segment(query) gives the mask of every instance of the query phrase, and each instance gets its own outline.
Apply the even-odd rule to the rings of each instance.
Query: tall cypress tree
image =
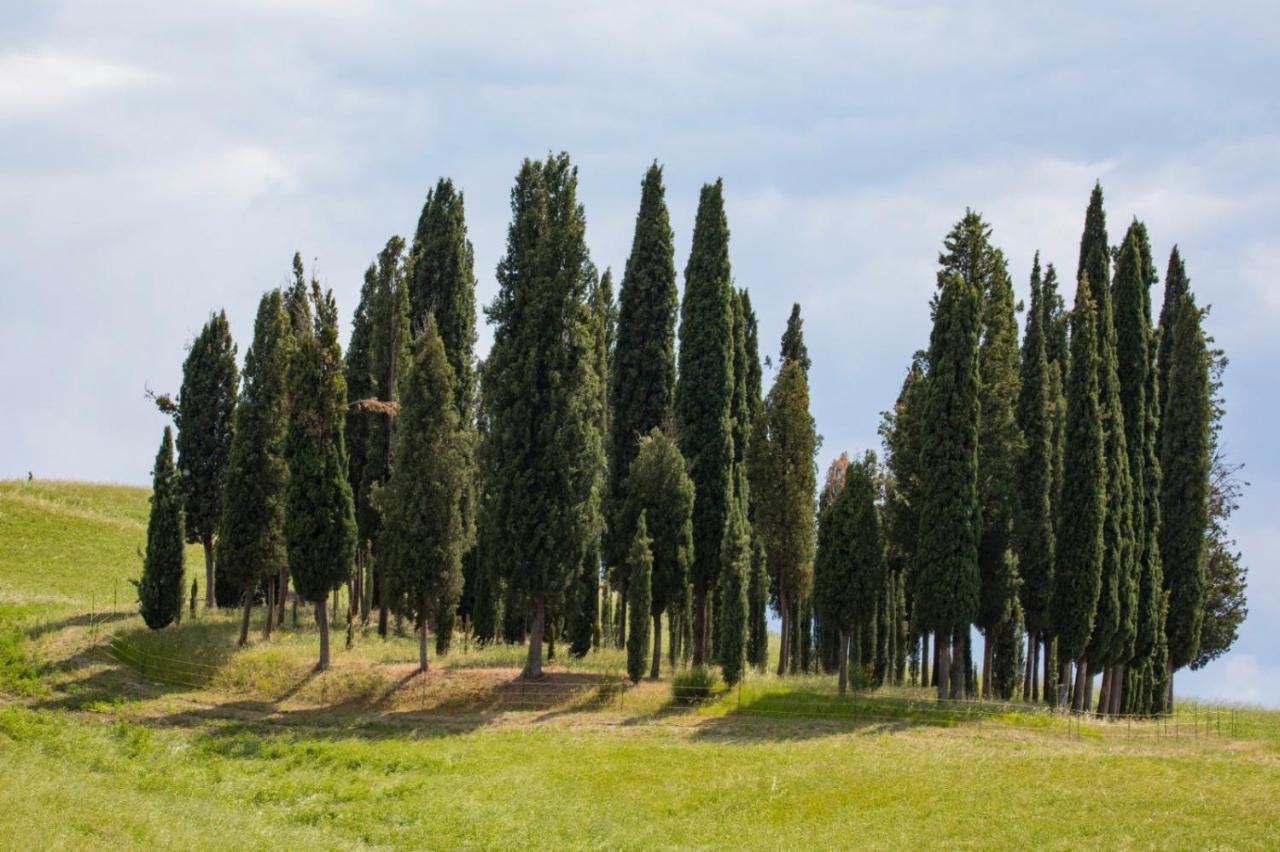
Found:
[[[172,430],[166,425],[153,470],[153,484],[146,548],[141,579],[134,582],[138,590],[141,616],[150,629],[158,630],[173,622],[181,610],[183,590],[184,535],[182,509],[182,496],[174,463],[174,446]]]
[[[939,698],[964,697],[964,679],[951,673],[951,646],[959,655],[977,612],[980,580],[978,561],[980,521],[977,487],[979,397],[978,354],[982,293],[964,275],[949,273],[941,279],[929,349],[929,366],[920,436],[922,487],[915,595],[918,622],[923,628],[937,633],[939,650],[937,667]]]
[[[1021,581],[1021,601],[1027,634],[1023,699],[1030,700],[1036,674],[1034,660],[1041,632],[1046,629],[1054,563],[1055,541],[1051,499],[1053,467],[1049,388],[1048,384],[1050,367],[1046,354],[1046,322],[1048,318],[1043,290],[1039,252],[1032,263],[1030,303],[1021,353],[1021,382],[1017,404],[1017,419],[1025,442],[1018,463],[1018,507],[1015,536]]]
[[[695,486],[693,583],[693,663],[700,666],[706,661],[708,641],[708,601],[721,565],[720,552],[729,500],[732,496],[733,428],[731,404],[733,391],[733,316],[728,224],[724,211],[722,180],[702,187],[689,260],[685,272],[685,287],[679,333],[679,378],[675,392],[674,409],[682,448]]]
[[[747,517],[751,540],[751,563],[748,582],[748,623],[747,662],[762,672],[767,664],[768,631],[767,612],[769,592],[769,576],[763,545],[756,531],[758,497],[750,490],[750,476],[748,470],[747,505]],[[741,289],[740,298],[744,326],[745,384],[748,428],[744,449],[749,455],[751,444],[750,429],[754,426],[763,405],[762,392],[762,370],[759,353],[758,332],[758,320],[746,289]]]
[[[291,395],[286,450],[289,471],[284,528],[290,574],[300,599],[313,603],[320,635],[319,671],[330,665],[327,596],[348,579],[354,559],[356,530],[344,439],[346,399],[336,305],[331,292],[321,293],[318,282],[312,281],[311,301],[314,312],[314,329],[306,337],[294,328],[299,344],[292,357],[289,373]]]
[[[224,310],[211,316],[193,343],[183,368],[183,380],[176,414],[178,465],[184,508],[185,529],[189,543],[199,542],[204,549],[206,606],[233,605],[239,600],[239,589],[231,588],[222,597],[216,594],[214,542],[222,507],[225,472],[231,446],[238,379],[236,352]]]
[[[391,477],[382,498],[384,520],[378,553],[397,592],[405,597],[407,614],[412,618],[420,636],[419,653],[420,670],[427,671],[427,623],[433,613],[454,611],[463,586],[461,559],[465,536],[461,512],[466,476],[466,436],[454,403],[453,373],[432,313],[428,313],[425,326],[414,342],[411,365],[401,384],[401,399]]]
[[[808,383],[802,359],[786,358],[754,426],[748,468],[757,502],[756,530],[763,543],[782,618],[782,640],[780,644],[778,674],[784,674],[797,648],[796,605],[809,597],[812,585],[812,560],[815,547],[816,433],[809,407]]]
[[[1160,333],[1157,345],[1157,363],[1159,403],[1158,412],[1162,418],[1167,404],[1174,342],[1172,330],[1177,325],[1177,315],[1183,303],[1182,296],[1190,292],[1184,262],[1176,245],[1171,250],[1166,270],[1162,303],[1158,325]],[[1158,443],[1163,445],[1163,437],[1161,429],[1157,436]]]
[[[507,567],[508,597],[524,602],[529,619],[529,649],[523,676],[536,679],[542,672],[542,643],[548,613],[558,611],[566,590],[599,535],[604,456],[598,411],[601,376],[596,375],[589,291],[595,274],[585,244],[585,214],[577,199],[577,174],[566,153],[538,162],[524,161],[512,192],[512,217],[505,254],[498,266],[499,291],[487,312],[494,329],[494,340],[483,374],[489,432],[484,447],[486,533],[480,537],[489,559]]]
[[[1103,553],[1103,528],[1106,511],[1106,473],[1099,392],[1097,315],[1087,278],[1081,277],[1071,318],[1070,372],[1066,392],[1068,410],[1063,468],[1071,474],[1065,477],[1059,515],[1051,604],[1052,628],[1058,644],[1062,684],[1070,684],[1070,663],[1074,660],[1079,668],[1078,686],[1082,685],[1086,665],[1085,654],[1093,626],[1101,580]],[[1076,701],[1082,697],[1078,689]]]
[[[794,303],[785,328],[781,344],[781,357],[783,362],[794,360],[798,362],[806,374],[812,365],[803,336],[803,322],[799,303]]]
[[[235,413],[235,427],[226,474],[222,515],[217,543],[217,561],[224,584],[240,591],[243,611],[239,644],[246,644],[251,606],[259,584],[275,577],[288,566],[283,532],[285,491],[289,474],[283,453],[287,424],[285,407],[292,338],[280,291],[274,289],[262,297],[255,322],[253,341],[246,355],[243,386]]]
[[[345,372],[348,400],[344,437],[348,450],[348,481],[352,490],[357,528],[357,547],[355,584],[352,589],[352,611],[358,604],[362,618],[367,618],[368,613],[365,589],[368,556],[376,521],[366,482],[371,414],[362,405],[363,401],[373,398],[375,393],[371,362],[371,341],[377,274],[376,266],[371,264],[365,274],[358,305],[354,314],[352,332],[346,353]]]
[[[1197,655],[1204,612],[1205,572],[1205,533],[1208,523],[1208,494],[1210,423],[1209,359],[1199,310],[1189,290],[1180,296],[1181,304],[1173,310],[1174,325],[1161,333],[1170,338],[1167,363],[1168,379],[1162,420],[1160,464],[1162,470],[1160,551],[1163,559],[1165,587],[1168,595],[1167,629],[1170,673],[1190,664]]]
[[[634,526],[635,531],[627,559],[628,571],[631,581],[628,591],[631,622],[627,640],[627,673],[633,683],[638,683],[643,676],[645,655],[649,648],[649,611],[651,607],[651,576],[653,561],[651,549],[651,541],[648,536],[645,512],[641,511]]]
[[[748,609],[747,588],[750,563],[750,541],[745,514],[745,499],[736,496],[731,501],[720,553],[723,562],[718,580],[716,622],[717,634],[716,649],[725,683],[732,687],[741,680],[745,669]]]
[[[815,564],[814,594],[820,616],[836,627],[839,637],[839,692],[845,695],[848,679],[850,638],[852,633],[875,619],[877,598],[886,580],[885,549],[876,497],[874,455],[869,453],[862,462],[849,465],[844,484],[823,518]],[[859,672],[864,661],[856,656],[852,667]]]
[[[626,500],[618,517],[622,530],[634,531],[641,513],[647,518],[647,533],[651,537],[652,561],[650,613],[653,623],[653,653],[649,677],[658,678],[662,643],[661,617],[665,612],[671,622],[683,610],[687,593],[689,571],[693,556],[692,519],[694,487],[686,471],[684,458],[674,440],[656,427],[639,441],[639,451],[631,466],[625,488]]]

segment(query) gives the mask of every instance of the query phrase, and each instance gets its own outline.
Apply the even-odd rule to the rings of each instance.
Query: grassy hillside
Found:
[[[237,648],[235,614],[203,611],[157,633],[141,625],[127,579],[137,575],[147,509],[146,489],[59,483],[0,482],[0,802],[0,837],[40,837],[44,847],[220,848],[258,846],[464,848],[584,848],[866,846],[889,848],[1267,847],[1280,835],[1280,725],[1272,712],[1211,710],[1184,703],[1184,715],[1165,724],[1083,721],[1017,706],[935,704],[927,690],[887,689],[837,700],[832,678],[753,675],[743,687],[691,705],[679,700],[670,678],[619,689],[622,653],[611,649],[568,661],[561,652],[543,682],[531,685],[517,679],[522,648],[458,646],[424,675],[415,672],[416,640],[355,630],[348,650],[341,616],[334,630],[335,668],[318,676],[312,671],[317,639],[309,611],[264,642],[256,622],[250,647]],[[121,590],[118,612],[88,611],[88,596],[109,603],[113,582]]]

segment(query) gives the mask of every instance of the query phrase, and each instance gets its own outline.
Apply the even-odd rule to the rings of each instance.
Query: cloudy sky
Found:
[[[145,483],[163,420],[143,397],[144,387],[176,391],[184,350],[211,310],[225,307],[243,355],[259,293],[284,281],[295,248],[316,268],[349,318],[363,270],[390,234],[410,235],[428,185],[444,174],[464,187],[483,303],[490,300],[509,211],[508,190],[522,158],[567,149],[579,166],[591,250],[599,267],[624,265],[643,172],[654,158],[664,164],[679,269],[685,264],[699,185],[724,177],[736,283],[750,289],[761,318],[762,348],[773,352],[792,301],[803,304],[823,458],[876,445],[877,414],[892,402],[911,353],[928,342],[928,303],[941,236],[969,205],[988,217],[1023,297],[1034,250],[1072,275],[1088,192],[1101,179],[1114,240],[1135,214],[1147,222],[1161,266],[1176,241],[1200,301],[1214,306],[1208,329],[1228,352],[1226,446],[1251,483],[1232,526],[1250,568],[1250,615],[1235,651],[1203,672],[1179,675],[1180,693],[1280,705],[1280,583],[1273,565],[1280,552],[1280,461],[1270,429],[1280,416],[1273,375],[1280,358],[1280,75],[1280,15],[1271,3],[998,4],[816,3],[388,3],[342,0],[144,4],[58,1],[7,8],[0,26],[0,317],[0,474]]]

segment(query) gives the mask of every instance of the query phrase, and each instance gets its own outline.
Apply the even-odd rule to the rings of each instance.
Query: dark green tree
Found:
[[[289,380],[291,391],[286,449],[289,473],[286,493],[284,530],[291,576],[299,598],[314,604],[321,642],[317,670],[327,669],[330,663],[327,596],[348,579],[354,562],[356,529],[344,440],[346,397],[336,304],[330,291],[322,294],[318,283],[313,280],[311,298],[315,318],[312,334],[304,335],[295,327],[298,344],[290,363]]]
[[[679,376],[673,405],[679,438],[696,489],[693,522],[694,543],[693,584],[693,664],[700,667],[707,660],[708,632],[708,605],[722,561],[719,554],[733,485],[733,316],[728,224],[724,211],[722,180],[702,187],[687,270],[679,333]]]
[[[625,490],[626,500],[617,520],[626,529],[634,531],[642,512],[647,519],[647,534],[651,537],[652,563],[650,613],[653,623],[653,653],[650,677],[659,677],[662,638],[661,617],[665,612],[670,620],[683,610],[688,587],[689,571],[693,556],[692,521],[694,486],[687,473],[684,459],[675,441],[656,427],[640,440],[638,453],[630,468]]]
[[[917,624],[937,634],[937,681],[940,698],[963,697],[966,688],[961,669],[952,672],[951,647],[959,660],[978,606],[979,587],[978,546],[981,522],[977,491],[979,396],[978,354],[982,293],[963,275],[951,273],[941,279],[929,349],[929,364],[920,434],[921,503],[916,557],[917,565],[914,592]]]
[[[735,497],[730,504],[724,539],[720,551],[723,562],[718,580],[717,608],[715,621],[717,632],[716,650],[726,685],[733,686],[742,679],[746,664],[746,650],[748,610],[747,589],[750,564],[750,541],[745,514],[745,500]]]
[[[748,471],[748,487],[747,516],[751,538],[751,565],[748,584],[748,624],[747,657],[748,664],[763,672],[767,664],[768,632],[767,612],[769,593],[769,576],[763,545],[755,530],[758,500],[750,490],[750,476]],[[762,392],[762,368],[759,355],[758,320],[746,289],[741,289],[740,298],[745,334],[745,385],[748,414],[747,442],[744,448],[750,454],[751,441],[749,429],[754,425],[763,405]]]
[[[166,425],[153,470],[153,487],[147,533],[147,542],[141,579],[135,582],[138,592],[141,616],[151,630],[162,629],[179,617],[182,604],[183,584],[184,537],[182,509],[182,496],[174,463],[174,442],[171,428]]]
[[[756,531],[764,546],[771,580],[775,588],[782,625],[778,673],[785,674],[796,645],[796,605],[809,597],[812,585],[812,561],[815,548],[816,433],[809,407],[808,383],[801,359],[786,359],[753,427],[748,468],[753,492],[757,494]]]
[[[176,413],[178,465],[187,540],[192,543],[199,542],[204,549],[206,606],[233,605],[239,601],[239,589],[229,587],[222,596],[216,593],[214,541],[221,513],[225,475],[233,433],[233,422],[238,383],[235,347],[224,310],[212,315],[192,344],[183,368],[183,379]]]
[[[800,364],[803,370],[807,373],[811,366],[811,361],[803,336],[803,322],[799,303],[794,303],[782,338],[781,349],[781,358],[783,362],[794,360]]]
[[[649,613],[651,606],[650,583],[653,561],[650,540],[648,536],[645,514],[642,510],[634,526],[635,531],[631,548],[628,554],[628,574],[631,580],[628,591],[631,623],[627,639],[627,664],[628,676],[633,683],[638,683],[643,676],[646,654],[649,649]]]
[[[1163,562],[1168,604],[1166,625],[1171,673],[1191,663],[1197,656],[1204,613],[1205,575],[1205,532],[1209,524],[1208,503],[1210,463],[1210,400],[1209,357],[1201,323],[1202,315],[1189,290],[1180,296],[1181,305],[1173,310],[1174,325],[1161,331],[1171,340],[1168,355],[1168,383],[1162,420],[1160,466],[1162,471],[1160,552]]]
[[[411,366],[403,378],[391,478],[381,495],[383,521],[378,555],[394,588],[406,601],[406,615],[412,618],[420,636],[419,655],[420,670],[427,671],[427,625],[433,613],[455,611],[462,588],[462,550],[465,540],[461,511],[466,478],[467,438],[454,403],[453,374],[433,314],[428,313],[425,326],[414,341]]]
[[[483,458],[486,531],[480,538],[487,558],[506,567],[507,598],[524,604],[529,626],[529,649],[523,676],[536,679],[542,672],[542,643],[549,613],[559,612],[566,590],[600,535],[604,456],[599,414],[601,377],[596,374],[589,294],[595,274],[585,245],[585,215],[577,199],[577,173],[565,153],[540,162],[524,161],[511,194],[512,216],[505,254],[497,269],[499,291],[487,312],[494,329],[494,340],[482,375],[488,431]]]
[[[824,515],[815,562],[814,594],[820,616],[835,626],[839,636],[839,692],[844,695],[847,689],[851,635],[875,619],[877,599],[887,579],[884,543],[880,520],[880,510],[876,505],[875,456],[869,452],[862,462],[849,465],[845,477],[845,483]],[[861,670],[863,660],[855,656],[852,667],[856,673]]]
[[[1023,449],[1018,461],[1018,507],[1015,539],[1021,581],[1021,603],[1027,638],[1023,695],[1024,700],[1035,700],[1035,658],[1041,636],[1048,626],[1055,548],[1055,536],[1052,512],[1053,440],[1050,412],[1050,367],[1046,352],[1046,326],[1049,318],[1044,296],[1039,255],[1037,251],[1031,274],[1031,295],[1021,353],[1021,381],[1017,403],[1017,420],[1023,436]]]
[[[1080,279],[1071,321],[1070,371],[1066,391],[1068,409],[1064,467],[1071,474],[1065,477],[1057,529],[1057,541],[1050,614],[1061,666],[1061,683],[1070,684],[1070,662],[1078,664],[1076,700],[1080,701],[1087,662],[1085,655],[1093,625],[1101,581],[1103,553],[1103,528],[1106,510],[1106,473],[1099,392],[1097,315],[1087,278]]]
[[[1159,401],[1158,412],[1162,418],[1167,404],[1174,339],[1171,330],[1177,325],[1177,314],[1183,303],[1182,296],[1189,293],[1189,280],[1186,274],[1184,262],[1176,245],[1171,250],[1166,270],[1162,303],[1158,325],[1160,332],[1157,344],[1157,364]],[[1162,428],[1157,435],[1158,444],[1163,444]]]
[[[271,290],[262,297],[255,322],[253,341],[246,355],[242,389],[236,409],[234,434],[226,473],[222,516],[217,543],[217,561],[223,584],[240,590],[243,612],[239,644],[247,643],[251,607],[259,584],[276,577],[288,565],[283,533],[285,492],[289,475],[283,452],[287,426],[285,406],[292,338],[280,291]]]
[[[371,540],[376,527],[376,516],[370,501],[366,482],[371,414],[363,405],[364,401],[375,397],[371,360],[371,345],[374,301],[377,284],[377,266],[371,265],[366,271],[358,305],[353,318],[352,333],[346,353],[345,372],[348,400],[344,437],[348,452],[348,480],[353,493],[357,531],[356,573],[352,590],[352,610],[358,605],[362,619],[367,619],[366,575],[370,568]]]

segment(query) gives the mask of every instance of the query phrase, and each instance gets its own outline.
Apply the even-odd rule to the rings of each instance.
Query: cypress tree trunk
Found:
[[[934,672],[937,683],[938,693],[938,700],[943,701],[951,697],[948,682],[951,668],[949,654],[950,650],[949,643],[945,641],[942,634],[938,633],[935,639],[935,655]]]
[[[212,534],[206,533],[200,537],[204,552],[206,572],[206,608],[210,609],[215,606],[214,589],[215,578],[214,573],[214,560]]]
[[[277,597],[277,604],[278,608],[276,622],[277,626],[283,628],[285,619],[285,609],[288,596],[289,576],[287,564],[281,568],[278,580]]]
[[[941,634],[935,633],[934,638],[933,671],[931,677],[930,686],[939,686],[939,673],[941,669],[941,647],[946,641]]]
[[[264,626],[264,639],[270,639],[276,610],[275,599],[276,594],[275,585],[275,578],[268,578],[266,583],[267,589],[267,605],[266,618]]]
[[[1056,686],[1067,683],[1066,678],[1060,676],[1056,681],[1053,675],[1056,667],[1061,676],[1061,670],[1066,667],[1057,665],[1057,657],[1055,643],[1046,632],[1044,639],[1043,680],[1044,700],[1051,707],[1056,707],[1058,703],[1058,690]]]
[[[247,644],[252,601],[252,586],[243,593],[242,619],[238,645],[243,647]]]
[[[616,613],[616,627],[617,647],[621,649],[626,649],[626,627],[627,623],[626,616],[627,599],[625,585],[620,590],[619,601]]]
[[[930,665],[929,634],[926,632],[921,635],[921,652],[919,664],[920,668],[919,675],[919,686],[927,688],[930,684]]]
[[[1027,637],[1027,646],[1025,664],[1023,690],[1023,702],[1034,700],[1032,696],[1034,689],[1034,680],[1036,671],[1035,660],[1035,652],[1038,646],[1038,641],[1034,632],[1028,630]]]
[[[789,637],[790,635],[789,626],[790,607],[786,597],[785,588],[779,588],[779,599],[781,619],[779,658],[777,673],[780,676],[785,675],[787,670]]]
[[[1101,716],[1106,714],[1110,705],[1112,684],[1112,679],[1114,668],[1112,665],[1103,665],[1103,676],[1097,704],[1097,715]]]
[[[1072,692],[1072,710],[1078,712],[1086,710],[1085,700],[1086,684],[1088,680],[1088,667],[1087,660],[1083,658],[1076,662],[1075,683]]]
[[[662,642],[661,613],[653,615],[653,637],[652,660],[650,674],[650,678],[655,679],[659,678]]]
[[[1060,688],[1065,688],[1070,693],[1069,687],[1072,681],[1071,676],[1071,662],[1064,658],[1060,662],[1059,682]],[[1069,694],[1064,696],[1063,707],[1071,706],[1071,697]],[[1058,705],[1056,695],[1054,698],[1054,706]]]
[[[428,672],[428,658],[427,653],[429,620],[424,616],[422,619],[422,624],[419,633],[419,671],[424,672]],[[425,613],[429,611],[429,605],[428,596],[424,590],[422,604],[422,612]]]
[[[320,655],[317,670],[322,671],[327,670],[330,665],[329,624],[328,617],[327,594],[315,603],[316,620],[320,636]]]
[[[1038,702],[1040,698],[1040,685],[1037,679],[1037,675],[1039,667],[1041,646],[1040,636],[1037,636],[1032,643],[1032,651],[1033,655],[1029,673],[1031,684],[1031,702]],[[1045,689],[1048,690],[1048,683],[1046,679],[1045,685]]]
[[[379,607],[378,631],[380,638],[387,639],[389,626],[389,591],[385,571],[375,564],[376,577],[375,582],[378,589]]]
[[[983,662],[981,688],[981,696],[984,701],[991,697],[991,672],[993,657],[993,642],[988,630],[983,632]]]
[[[838,678],[839,688],[839,693],[842,697],[846,694],[848,678],[848,661],[849,655],[850,633],[849,629],[842,629],[840,633],[839,662],[839,674]]]
[[[545,599],[541,596],[537,596],[534,601],[528,640],[528,650],[526,662],[521,676],[526,679],[534,679],[542,677],[543,649],[542,644],[545,631]]]
[[[949,677],[950,697],[957,700],[963,700],[967,695],[966,671],[969,655],[965,638],[957,633],[952,636],[951,651],[951,669]]]
[[[1097,672],[1091,662],[1086,668],[1086,675],[1084,685],[1084,691],[1082,707],[1083,712],[1088,713],[1093,711],[1093,692],[1094,682]]]
[[[1125,664],[1117,663],[1112,668],[1109,697],[1107,712],[1111,715],[1119,715],[1121,711],[1121,704],[1123,696],[1123,687],[1125,671]]]

